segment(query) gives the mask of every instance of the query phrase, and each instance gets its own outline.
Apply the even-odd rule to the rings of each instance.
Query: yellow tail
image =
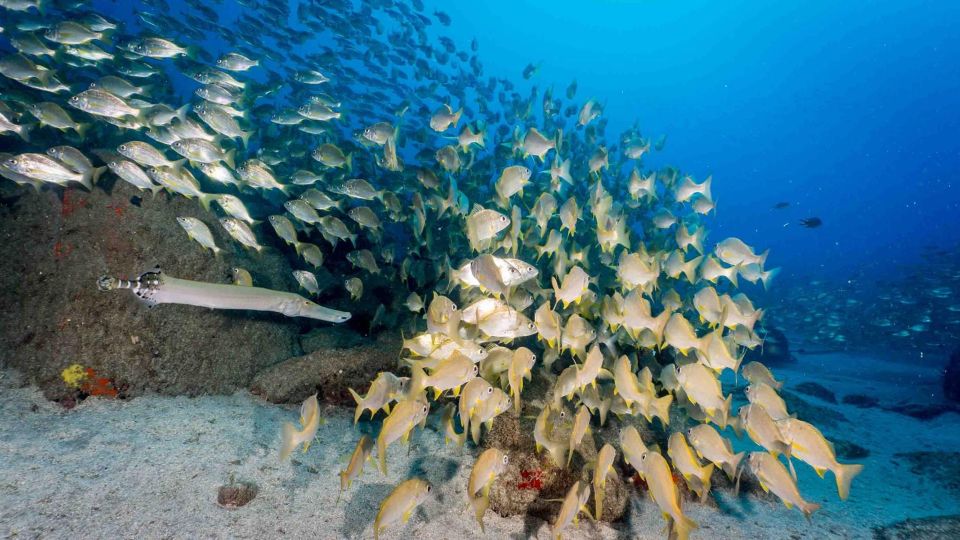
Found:
[[[348,390],[356,402],[357,406],[355,412],[354,420],[354,424],[357,424],[365,408],[363,401],[365,399],[352,389],[348,387]],[[371,420],[375,412],[376,411],[371,411]]]
[[[295,426],[291,423],[287,422],[282,425],[281,432],[282,443],[281,441],[280,460],[282,461],[287,459],[300,442],[297,437],[298,432]]]
[[[699,528],[697,523],[685,516],[681,515],[679,520],[675,520],[673,524],[673,529],[671,534],[671,538],[675,538],[678,540],[688,540],[692,530]]]
[[[853,479],[855,477],[861,473],[863,469],[863,465],[857,464],[839,464],[839,466],[834,472],[836,480],[839,496],[841,500],[846,500],[849,495],[850,486]]]
[[[489,506],[489,496],[482,496],[482,495],[471,499],[471,504],[474,510],[475,516],[482,532],[485,532],[483,517]]]

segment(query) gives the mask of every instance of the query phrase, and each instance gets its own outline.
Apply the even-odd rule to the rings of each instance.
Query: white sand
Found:
[[[473,457],[469,451],[443,445],[442,436],[430,428],[415,435],[409,451],[399,442],[389,450],[390,477],[384,478],[371,464],[337,506],[338,473],[359,436],[349,411],[325,409],[328,422],[319,429],[319,441],[305,454],[295,454],[296,464],[277,462],[279,423],[296,419],[294,409],[269,405],[246,393],[190,399],[148,396],[127,401],[87,400],[70,412],[48,402],[34,389],[17,387],[15,374],[7,373],[0,385],[0,536],[23,538],[131,537],[154,538],[271,538],[280,536],[322,538],[372,538],[372,523],[380,501],[400,479],[420,474],[436,486],[432,496],[406,525],[389,531],[383,538],[473,538],[482,536],[462,496]],[[852,421],[834,435],[871,449],[864,473],[854,481],[850,501],[839,502],[832,476],[820,481],[808,466],[798,463],[801,493],[824,506],[809,525],[800,512],[759,499],[718,494],[719,507],[689,503],[684,510],[702,526],[693,538],[870,538],[872,527],[907,518],[956,513],[958,497],[892,463],[892,454],[903,451],[960,449],[960,416],[950,413],[927,423],[876,409],[834,406]],[[807,356],[797,367],[776,372],[791,384],[815,379],[841,396],[853,392],[914,401],[937,399],[935,370],[849,355]],[[663,522],[651,500],[633,500],[627,523],[612,527],[584,522],[566,538],[662,538]],[[550,538],[550,527],[539,519],[502,518],[489,511],[486,518],[487,538]],[[232,477],[259,485],[259,495],[247,507],[224,510],[216,504],[218,488]]]

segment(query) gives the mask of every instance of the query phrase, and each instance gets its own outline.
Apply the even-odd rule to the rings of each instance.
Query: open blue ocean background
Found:
[[[710,238],[715,242],[731,234],[771,249],[770,266],[783,266],[782,281],[810,278],[843,279],[862,272],[878,278],[895,277],[899,265],[918,262],[924,248],[956,249],[960,236],[960,70],[956,69],[960,51],[960,3],[945,1],[895,2],[687,2],[627,1],[551,2],[520,0],[477,3],[443,2],[465,42],[477,35],[488,71],[515,75],[529,62],[542,64],[532,83],[561,90],[576,77],[580,94],[605,101],[610,133],[616,133],[637,121],[646,134],[668,134],[665,150],[653,157],[701,177],[712,173],[718,208]],[[799,219],[813,216],[822,218],[825,225],[813,231],[796,226]],[[780,201],[792,203],[788,209],[771,210]]]

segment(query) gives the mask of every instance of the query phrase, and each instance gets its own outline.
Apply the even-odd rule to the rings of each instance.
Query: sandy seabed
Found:
[[[436,489],[407,524],[387,531],[381,538],[482,538],[463,494],[475,452],[445,444],[433,421],[413,438],[409,448],[397,442],[389,449],[388,478],[380,474],[372,463],[337,503],[340,472],[361,433],[373,431],[371,424],[352,425],[352,411],[326,407],[317,440],[305,455],[297,451],[292,462],[278,462],[279,424],[297,419],[296,409],[268,404],[247,393],[196,398],[142,397],[127,401],[88,399],[69,412],[43,398],[35,388],[20,386],[17,374],[4,371],[0,386],[0,538],[373,538],[372,525],[380,502],[400,480],[416,475],[428,479]],[[960,451],[960,415],[950,412],[927,422],[886,410],[827,403],[805,396],[806,400],[841,412],[849,421],[823,431],[828,438],[842,438],[870,449],[865,471],[853,483],[851,500],[839,502],[831,474],[821,481],[807,465],[797,463],[800,490],[807,499],[824,505],[808,524],[801,513],[757,497],[716,491],[713,504],[686,503],[684,511],[701,525],[692,538],[871,538],[875,527],[910,518],[960,513],[960,494],[934,478],[915,475],[896,453],[923,451]],[[802,356],[797,364],[774,371],[788,388],[805,381],[816,381],[841,396],[854,393],[876,396],[882,403],[928,403],[941,399],[936,364],[918,368],[919,358],[880,359],[861,355],[831,354]],[[583,521],[564,538],[664,538],[663,522],[652,500],[636,497],[624,522],[610,526]],[[485,518],[487,538],[551,538],[550,524],[536,518],[503,518],[490,511]],[[217,505],[218,488],[232,480],[256,483],[259,495],[245,507],[229,509]]]

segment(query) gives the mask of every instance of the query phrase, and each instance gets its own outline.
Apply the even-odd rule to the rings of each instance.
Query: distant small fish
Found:
[[[772,208],[775,209],[784,209],[789,207],[791,203],[784,201],[775,204]]]
[[[538,73],[540,64],[535,64],[537,65],[531,63],[527,65],[524,69],[522,73],[524,79],[529,79]]]
[[[823,224],[822,220],[818,217],[810,217],[808,218],[801,219],[799,223],[803,226],[807,228],[818,228]]]

